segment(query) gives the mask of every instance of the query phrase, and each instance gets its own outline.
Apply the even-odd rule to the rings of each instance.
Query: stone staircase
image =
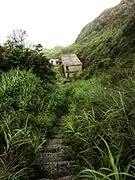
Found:
[[[75,160],[74,161],[72,154],[71,157],[69,156],[70,148],[67,146],[66,145],[64,137],[61,137],[63,136],[58,134],[61,134],[57,130],[52,138],[53,139],[48,140],[48,142],[43,153],[38,154],[36,158],[36,169],[37,169],[34,176],[35,177],[34,180],[73,180],[75,179],[73,175],[74,174],[74,170],[77,166]]]

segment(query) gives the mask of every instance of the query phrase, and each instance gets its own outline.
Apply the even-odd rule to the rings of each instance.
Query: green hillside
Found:
[[[92,22],[86,25],[81,32],[76,40],[75,44],[74,44],[68,49],[75,51],[84,64],[84,68],[89,67],[90,71],[89,72],[90,75],[98,71],[105,72],[107,71],[112,73],[116,72],[116,67],[120,74],[131,74],[134,69],[135,51],[135,0],[123,0],[120,4],[112,8],[106,10],[98,17]]]
[[[51,50],[44,49],[40,43],[30,48],[25,44],[26,32],[22,30],[14,30],[13,33],[3,45],[0,45],[0,144],[0,180],[42,180],[40,179],[56,180],[131,180],[135,179],[135,75],[134,77],[135,64],[135,0],[123,0],[120,4],[113,8],[106,10],[95,20],[84,27],[74,44],[66,48],[56,47]],[[64,84],[60,79],[60,74],[57,67],[53,68],[49,62],[49,58],[59,57],[62,53],[75,52],[82,61],[84,66],[84,71],[76,81]]]

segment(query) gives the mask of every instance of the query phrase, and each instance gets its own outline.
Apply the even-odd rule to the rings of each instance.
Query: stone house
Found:
[[[76,74],[76,73],[81,71],[82,69],[82,63],[76,55],[77,54],[64,54],[66,55],[62,55],[61,58],[61,68],[62,76],[68,80],[71,80]]]

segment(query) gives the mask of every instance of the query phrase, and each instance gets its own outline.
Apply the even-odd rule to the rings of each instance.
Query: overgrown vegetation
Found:
[[[20,30],[14,31],[3,46],[0,46],[0,118],[1,122],[0,127],[0,179],[7,180],[31,179],[34,175],[33,170],[35,163],[35,156],[47,146],[45,146],[48,136],[53,132],[52,127],[61,122],[61,131],[67,139],[67,143],[72,149],[73,155],[76,159],[79,166],[76,170],[76,179],[97,180],[130,180],[135,179],[135,144],[135,111],[134,107],[135,101],[135,83],[134,70],[135,50],[134,46],[135,34],[134,9],[135,5],[133,0],[123,0],[120,5],[106,11],[92,23],[87,25],[77,39],[75,44],[64,49],[60,47],[44,52],[40,44],[30,47],[26,46],[25,38],[27,35],[25,31]],[[58,56],[63,53],[76,52],[79,56],[86,68],[82,74],[82,80],[66,84],[56,83],[55,75],[57,72],[57,79],[60,79],[57,70],[53,71],[47,59]]]
[[[48,60],[44,55],[42,51],[42,47],[40,44],[36,45],[35,45],[30,48],[28,46],[25,42],[25,38],[27,35],[25,31],[21,30],[15,30],[4,45],[0,47],[0,70],[3,71],[9,71],[9,70],[18,68],[22,70],[31,70],[31,72],[37,76],[42,80],[49,82],[50,80],[50,82],[55,80],[55,74],[51,69],[51,65]]]
[[[52,118],[50,114],[50,117],[47,110],[50,97],[51,99],[51,94],[55,85],[55,79],[54,77],[55,73],[51,70],[51,66],[46,58],[41,52],[41,46],[39,45],[32,49],[25,47],[24,38],[25,32],[21,30],[17,30],[3,46],[1,46],[1,63],[0,67],[1,71],[0,78],[0,118],[1,122],[0,129],[0,179],[7,180],[24,179],[28,179],[33,176],[33,168],[35,159],[35,155],[41,150],[47,139],[48,132],[52,127]]]
[[[70,98],[71,100],[69,106],[70,106],[68,115],[64,119],[64,131],[67,136],[69,140],[70,145],[74,150],[80,165],[83,170],[83,166],[89,170],[84,170],[79,177],[90,179],[95,179],[97,175],[97,179],[124,179],[127,172],[135,172],[130,169],[124,170],[128,167],[134,162],[134,143],[135,139],[134,132],[134,128],[135,128],[133,119],[134,119],[134,88],[135,78],[130,79],[130,78],[123,82],[123,84],[118,87],[113,87],[104,86],[97,78],[90,80],[86,81],[78,82],[72,85],[71,89]],[[121,176],[118,178],[114,177],[116,176]],[[65,95],[66,99],[67,99],[67,94]],[[115,169],[118,172],[114,172]]]
[[[64,50],[66,52],[75,52],[83,63],[84,68],[88,69],[83,73],[88,77],[86,78],[90,78],[95,74],[101,72],[105,72],[111,76],[112,76],[112,83],[116,82],[117,77],[117,82],[127,76],[133,75],[134,71],[135,49],[135,20],[134,22],[135,16],[135,0],[123,0],[120,4],[115,7],[106,10],[97,18],[92,22],[86,25],[81,32],[78,37],[76,41],[73,45],[69,47]]]
[[[83,80],[69,84],[63,85],[56,89],[55,93],[53,93],[53,101],[49,101],[49,108],[52,114],[56,115],[56,119],[61,119],[62,127],[62,132],[68,140],[68,144],[73,150],[73,155],[78,161],[79,166],[77,179],[114,179],[118,180],[129,179],[134,179],[135,175],[134,174],[134,154],[135,148],[134,144],[135,140],[135,136],[134,131],[135,131],[134,118],[135,114],[134,110],[135,92],[135,77],[124,79],[119,86],[109,84],[109,78],[102,75],[99,79],[99,77],[92,78],[91,80]],[[108,82],[105,80],[108,79]]]
[[[49,98],[48,91],[52,91],[49,85],[45,84],[34,75],[30,72],[23,71],[19,70],[12,70],[7,73],[2,73],[0,77],[0,118],[1,122],[0,129],[0,145],[1,143],[0,150],[0,179],[21,179],[24,177],[28,180],[28,172],[30,172],[34,161],[35,154],[41,150],[44,143],[45,143],[48,130],[51,126],[51,118],[47,117],[46,109]]]

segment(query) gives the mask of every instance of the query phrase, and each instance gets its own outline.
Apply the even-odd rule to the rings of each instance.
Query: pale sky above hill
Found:
[[[83,27],[88,23],[98,16],[101,12],[107,8],[114,6],[122,0],[0,0],[0,43],[3,43],[8,35],[11,34],[13,29],[19,28],[26,30],[29,36],[28,39],[34,44],[41,43],[44,47],[49,48],[59,45],[66,46],[72,44],[75,40]]]

